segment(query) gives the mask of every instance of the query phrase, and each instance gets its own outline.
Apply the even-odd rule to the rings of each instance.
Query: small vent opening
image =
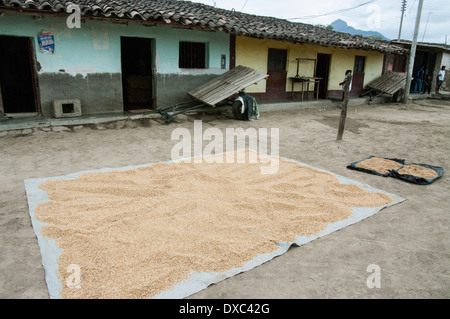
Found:
[[[75,112],[75,108],[73,103],[64,103],[66,104],[62,104],[62,110],[63,114],[70,114]]]

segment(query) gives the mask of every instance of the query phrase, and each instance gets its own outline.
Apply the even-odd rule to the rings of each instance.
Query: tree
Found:
[[[323,28],[329,30],[333,30],[334,28],[333,26],[329,25],[316,24],[315,26],[318,27]]]
[[[372,35],[370,36],[367,37],[373,39],[378,40],[384,40],[384,37],[381,35]]]

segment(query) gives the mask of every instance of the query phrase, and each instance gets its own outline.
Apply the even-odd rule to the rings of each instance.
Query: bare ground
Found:
[[[259,267],[213,285],[189,298],[448,298],[450,294],[449,210],[450,124],[450,101],[430,100],[415,100],[409,104],[364,105],[349,109],[343,141],[336,141],[340,110],[334,108],[262,113],[260,120],[253,122],[234,121],[228,114],[204,114],[200,116],[181,116],[169,125],[162,120],[125,121],[101,125],[88,125],[59,132],[38,130],[0,136],[0,298],[48,298],[48,294],[37,239],[31,226],[24,183],[27,178],[58,176],[85,170],[143,164],[170,160],[171,149],[176,142],[170,140],[173,128],[184,127],[193,130],[193,119],[203,119],[203,128],[216,127],[224,131],[228,127],[280,128],[280,156],[289,158],[357,180],[403,197],[407,201],[384,210],[370,218],[300,247],[293,247],[285,254]],[[410,163],[423,163],[444,167],[444,176],[431,185],[421,186],[350,170],[346,166],[371,155],[400,158]],[[366,281],[370,273],[366,268],[372,264],[379,265],[381,272],[381,288],[368,288]]]

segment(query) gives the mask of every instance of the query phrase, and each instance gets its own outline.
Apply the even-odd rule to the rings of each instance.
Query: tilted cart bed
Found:
[[[162,115],[165,116],[168,121],[171,122],[173,117],[182,113],[205,106],[215,107],[219,103],[238,93],[248,87],[268,77],[268,75],[247,67],[240,65],[221,75],[220,75],[196,88],[186,93],[191,96],[194,100],[185,101],[157,111]],[[195,102],[201,103],[170,114],[166,111],[171,109],[176,110],[179,106],[188,104]]]

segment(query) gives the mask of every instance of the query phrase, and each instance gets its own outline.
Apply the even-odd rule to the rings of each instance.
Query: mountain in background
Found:
[[[374,36],[379,37],[384,40],[390,40],[380,33],[375,31],[367,31],[356,29],[350,26],[344,21],[340,19],[338,19],[336,20],[330,24],[333,28],[334,31],[342,32],[344,33],[348,33],[352,35],[361,35],[364,37]]]

